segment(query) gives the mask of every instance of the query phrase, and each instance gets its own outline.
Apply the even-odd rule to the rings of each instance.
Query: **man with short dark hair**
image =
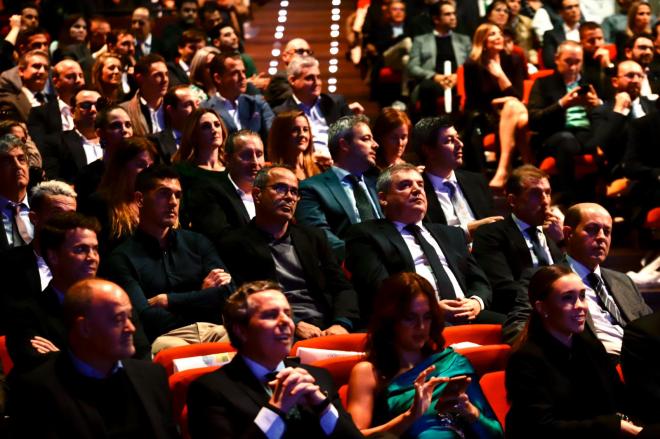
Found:
[[[157,46],[158,44],[151,31],[152,25],[149,8],[143,7],[137,7],[133,12],[131,18],[131,29],[137,40],[136,49],[136,58],[138,59],[152,53],[158,53]]]
[[[196,0],[177,0],[176,4],[178,12],[178,20],[174,23],[170,24],[164,28],[161,37],[161,53],[166,60],[171,60],[176,57],[179,40],[184,31],[196,27],[198,19],[198,15],[199,7]]]
[[[543,35],[542,41],[543,47],[542,55],[545,68],[549,69],[557,67],[555,59],[559,45],[566,40],[580,42],[580,36],[579,30],[581,18],[582,20],[579,0],[559,0],[559,14],[561,18],[560,22],[554,25],[553,29],[546,31]]]
[[[293,311],[277,283],[266,281],[246,283],[228,299],[223,316],[233,346],[237,347],[238,353],[231,362],[217,371],[203,376],[191,384],[188,394],[189,424],[192,437],[248,437],[293,438],[307,437],[357,438],[362,436],[339,402],[330,375],[322,369],[306,365],[298,365],[286,359],[294,338]]]
[[[290,169],[281,165],[262,169],[256,176],[252,192],[256,214],[252,221],[247,225],[229,232],[222,238],[219,246],[220,252],[238,283],[263,279],[278,281],[294,310],[295,332],[297,338],[305,339],[326,335],[344,334],[353,329],[353,324],[359,317],[357,298],[354,290],[343,274],[322,231],[292,223],[298,199],[298,179]]]
[[[2,217],[3,228],[0,234],[0,252],[11,248],[29,244],[33,237],[33,227],[28,218],[29,206],[27,194],[27,189],[29,182],[29,168],[27,158],[27,149],[24,143],[18,138],[9,134],[0,138],[0,210]]]
[[[169,77],[167,68],[164,58],[156,54],[149,54],[139,59],[134,68],[134,76],[139,89],[135,96],[130,100],[120,104],[128,113],[132,122],[135,135],[144,136],[161,132],[165,128],[163,98],[169,87]]]
[[[610,52],[606,46],[602,28],[598,23],[589,21],[581,24],[579,29],[580,43],[583,49],[583,62],[582,73],[586,82],[593,85],[599,97],[608,98],[612,96],[609,78],[615,75],[614,68],[614,60],[610,58]]]
[[[492,292],[486,276],[469,252],[465,233],[457,228],[439,224],[421,223],[427,212],[427,203],[422,176],[412,164],[401,164],[388,168],[382,172],[378,179],[378,196],[385,218],[361,222],[350,227],[346,234],[346,266],[352,274],[352,281],[359,295],[361,316],[366,322],[370,318],[374,300],[382,282],[391,275],[402,272],[415,272],[426,278],[435,289],[437,298],[446,320],[455,324],[476,322],[487,323],[502,323],[504,316],[490,311]]]
[[[230,133],[243,129],[247,129],[259,133],[262,142],[266,143],[272,122],[275,117],[272,110],[261,96],[254,96],[246,94],[247,86],[247,80],[245,66],[239,54],[233,53],[221,53],[213,58],[210,67],[210,72],[218,93],[202,103],[201,106],[205,108],[212,108],[219,114]]]
[[[425,118],[419,121],[413,129],[413,140],[417,151],[423,159],[424,169],[424,188],[428,204],[426,220],[431,222],[461,227],[470,241],[478,226],[502,219],[497,216],[489,216],[493,208],[493,200],[483,175],[459,169],[463,163],[463,144],[450,118],[444,117]]]
[[[264,165],[264,146],[258,134],[248,130],[240,130],[230,135],[225,144],[224,159],[227,169],[219,174],[215,179],[191,188],[186,195],[186,212],[192,229],[206,236],[216,245],[219,240],[227,231],[247,225],[255,215],[255,204],[252,196],[254,179]]]
[[[558,262],[561,258],[561,251],[556,244],[563,238],[561,220],[550,210],[551,189],[548,175],[534,166],[526,165],[514,170],[507,181],[506,192],[510,213],[504,220],[480,226],[474,234],[472,253],[488,277],[493,291],[493,310],[506,314],[512,309],[516,296],[520,294],[526,295],[526,290],[520,281],[524,271],[529,268],[548,265]]]
[[[178,175],[172,168],[156,164],[137,175],[135,186],[136,198],[140,211],[140,219],[137,231],[111,253],[102,270],[107,276],[125,288],[138,314],[155,353],[164,348],[206,341],[218,341],[224,337],[225,331],[219,324],[219,314],[226,298],[234,289],[231,277],[210,242],[200,234],[175,228],[179,219],[179,206],[182,193]]]
[[[189,84],[190,80],[189,76],[192,59],[197,51],[205,45],[205,37],[204,33],[196,29],[190,29],[183,32],[178,43],[178,56],[172,61],[167,62],[167,66],[171,85]]]
[[[61,312],[69,348],[32,371],[16,379],[12,385],[10,397],[11,437],[68,437],[72,438],[117,437],[147,437],[161,439],[173,439],[179,437],[171,413],[166,374],[162,367],[151,362],[130,359],[136,352],[133,341],[136,329],[132,322],[133,311],[128,296],[118,285],[99,279],[87,279],[73,285],[66,293]],[[41,416],[37,423],[34,418],[35,409]]]
[[[660,76],[657,71],[652,70],[650,67],[653,62],[655,51],[652,36],[644,33],[634,35],[627,40],[625,48],[625,58],[636,62],[641,66],[644,71],[645,75],[642,82],[641,93],[642,96],[650,96],[660,94]]]
[[[178,149],[180,145],[183,128],[188,116],[199,107],[200,102],[195,93],[188,85],[181,84],[171,87],[165,95],[163,99],[163,106],[165,110],[165,127],[161,132],[151,135],[149,139],[153,140],[157,147],[159,155],[163,163],[170,164],[171,158]]]
[[[14,111],[17,118],[22,122],[26,122],[32,108],[45,104],[48,100],[44,90],[48,77],[50,66],[49,56],[46,52],[39,50],[25,52],[19,59],[18,68],[18,81],[12,79],[4,74],[0,79],[0,102],[8,106]]]
[[[375,191],[375,178],[371,175],[365,175],[366,171],[375,165],[377,143],[374,139],[366,116],[345,116],[336,121],[329,129],[329,148],[335,165],[323,173],[304,180],[300,186],[301,199],[295,216],[300,224],[319,228],[324,231],[338,259],[343,260],[345,256],[344,234],[350,225],[382,216]]]

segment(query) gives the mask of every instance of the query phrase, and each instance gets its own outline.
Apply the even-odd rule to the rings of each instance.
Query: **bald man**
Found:
[[[291,96],[292,92],[286,72],[286,68],[292,59],[297,56],[312,56],[313,52],[308,42],[301,38],[294,38],[288,42],[281,53],[281,59],[284,70],[278,70],[276,74],[272,75],[270,82],[264,93],[264,97],[271,107],[274,108],[282,104]]]
[[[11,416],[10,433],[15,437],[87,438],[110,437],[178,438],[171,412],[166,374],[162,367],[151,362],[129,359],[134,354],[133,335],[136,329],[131,320],[132,308],[128,295],[117,285],[101,279],[87,279],[74,284],[65,294],[62,311],[70,347],[36,369],[16,379],[8,396]],[[34,413],[39,413],[39,421],[35,422]]]
[[[598,338],[612,357],[617,358],[620,354],[624,328],[630,322],[652,312],[651,308],[646,304],[637,288],[631,279],[623,273],[608,269],[601,266],[608,256],[612,237],[612,218],[606,209],[596,203],[580,203],[569,208],[565,215],[563,231],[565,240],[567,257],[562,263],[569,266],[582,280],[586,288],[586,298],[589,310],[586,329]],[[509,334],[511,318],[516,317],[519,329],[528,318],[530,307],[527,299],[526,311],[520,312],[521,308],[517,307],[505,324],[504,333],[505,337]]]
[[[76,94],[86,84],[81,66],[74,60],[66,59],[56,64],[52,70],[52,82],[57,95],[57,99],[50,99],[43,105],[32,108],[27,119],[29,133],[41,151],[44,148],[46,135],[73,129],[74,127],[72,100]]]

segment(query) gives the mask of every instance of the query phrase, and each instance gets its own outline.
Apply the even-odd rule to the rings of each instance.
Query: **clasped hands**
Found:
[[[445,75],[439,74],[434,74],[433,80],[444,89],[449,89],[453,88],[456,84],[457,80],[457,76],[454,72],[454,74]]]
[[[232,279],[230,274],[221,268],[212,269],[204,279],[202,283],[201,289],[219,287],[230,283]],[[148,305],[152,307],[168,308],[169,302],[167,294],[163,293],[164,294],[159,294],[148,299]]]
[[[447,383],[436,403],[435,408],[438,414],[450,414],[462,417],[469,422],[473,422],[477,420],[480,414],[479,409],[472,404],[466,392],[467,388],[471,381],[470,377],[463,376],[453,377],[432,377],[427,379],[429,375],[435,370],[435,366],[430,366],[420,373],[415,380],[414,385],[415,393],[413,402],[407,413],[415,419],[417,419],[427,413],[433,399],[433,393],[436,387],[441,384]]]
[[[306,370],[302,368],[297,368],[287,367],[278,372],[276,378],[267,383],[272,390],[272,394],[269,400],[269,404],[284,413],[288,413],[294,406],[298,404],[312,408],[320,405],[327,397],[316,383],[314,377]]]

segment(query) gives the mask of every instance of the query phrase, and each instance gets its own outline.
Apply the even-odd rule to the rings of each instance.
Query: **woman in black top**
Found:
[[[623,385],[612,362],[601,343],[590,334],[584,332],[588,309],[585,297],[585,287],[578,275],[566,266],[553,265],[541,268],[533,276],[529,285],[529,295],[532,311],[528,324],[514,348],[506,370],[506,382],[507,396],[511,405],[506,421],[507,438],[559,438],[566,439],[635,437],[643,430],[623,416]]]
[[[511,168],[513,150],[517,148],[522,155],[525,162],[531,161],[527,141],[527,133],[528,115],[526,107],[522,104],[523,82],[526,76],[525,61],[515,54],[508,54],[504,49],[504,39],[500,27],[490,23],[484,23],[477,28],[474,35],[472,49],[468,60],[464,65],[466,100],[465,108],[467,112],[478,112],[484,116],[493,129],[498,128],[501,151],[497,170],[489,185],[493,188],[499,189],[503,188]]]

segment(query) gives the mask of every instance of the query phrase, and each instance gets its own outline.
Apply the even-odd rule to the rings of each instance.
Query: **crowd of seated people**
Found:
[[[271,76],[260,71],[244,48],[251,18],[244,0],[121,2],[74,2],[53,10],[52,2],[7,2],[0,44],[0,234],[0,332],[14,366],[6,379],[6,412],[0,391],[0,433],[18,437],[299,437],[303,436],[447,438],[554,437],[660,437],[654,404],[660,403],[660,379],[645,361],[657,358],[657,314],[628,275],[611,268],[614,233],[652,242],[654,235],[642,226],[660,201],[660,30],[648,2],[620,2],[623,13],[598,17],[591,0],[430,1],[371,0],[360,31],[372,94],[380,108],[367,118],[364,104],[323,90],[324,73],[308,41],[293,34],[281,47],[282,69]],[[475,366],[442,339],[445,326],[498,325],[512,353],[505,372],[510,409],[505,426],[481,389]],[[164,373],[150,360],[159,353],[185,346],[229,341],[238,353],[229,364],[193,382],[188,391],[186,428],[177,432]],[[294,342],[367,332],[363,358],[355,364],[341,401],[328,371],[287,359]],[[395,94],[381,94],[380,81],[395,81]],[[45,418],[34,423],[35,409]],[[486,162],[493,147],[497,158]]]

